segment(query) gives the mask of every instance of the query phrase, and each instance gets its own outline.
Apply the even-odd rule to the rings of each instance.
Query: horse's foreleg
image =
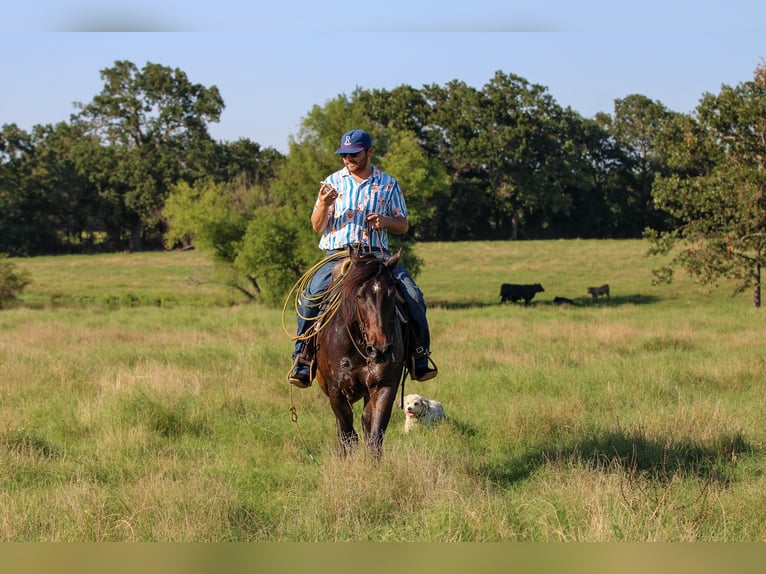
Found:
[[[354,452],[358,443],[358,435],[354,429],[352,428],[350,432],[342,429],[341,421],[338,421],[338,454],[341,456],[347,456]]]
[[[365,439],[370,436],[372,419],[372,409],[370,406],[370,396],[365,394],[364,401],[364,407],[361,415],[361,419],[363,432]]]
[[[338,453],[343,456],[350,454],[355,448],[358,443],[358,435],[353,426],[353,410],[351,404],[341,398],[330,401],[336,417],[338,435]]]
[[[378,458],[381,456],[384,436],[391,417],[393,405],[395,401],[397,389],[396,387],[379,387],[370,393],[370,400],[365,406],[362,417],[365,433],[366,444],[368,451]]]

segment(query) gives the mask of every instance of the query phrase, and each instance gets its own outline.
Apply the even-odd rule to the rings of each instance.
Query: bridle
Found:
[[[357,338],[353,336],[349,324],[345,327],[349,338],[357,352],[365,361],[369,368],[375,360],[375,356],[370,354],[364,350],[371,347],[368,341],[366,323],[363,317],[358,303],[356,304],[356,321],[361,337],[361,341],[357,342]],[[391,363],[397,363],[396,357],[393,351],[391,351]],[[359,342],[360,342],[364,345],[365,349],[360,348]],[[376,276],[369,281],[378,280]],[[396,309],[393,310],[396,314]]]

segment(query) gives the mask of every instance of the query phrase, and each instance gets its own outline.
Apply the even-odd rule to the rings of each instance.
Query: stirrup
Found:
[[[436,377],[438,373],[438,368],[434,361],[431,358],[430,353],[419,347],[411,358],[412,362],[411,374],[411,378],[419,382],[424,382],[432,379]],[[416,367],[417,360],[425,357],[427,360],[426,366],[418,370]]]
[[[316,362],[303,354],[299,354],[295,359],[287,377],[289,383],[300,388],[307,388],[311,386],[316,373]],[[307,367],[306,369],[298,369],[299,365]]]
[[[308,366],[311,368],[315,363],[315,359],[311,356],[301,351],[295,358],[294,362],[294,366],[300,364]]]

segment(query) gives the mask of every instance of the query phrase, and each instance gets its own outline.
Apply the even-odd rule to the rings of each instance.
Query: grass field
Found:
[[[45,257],[12,260],[34,279],[15,308],[0,311],[0,541],[766,541],[764,406],[766,402],[765,319],[746,294],[732,299],[727,285],[711,291],[681,275],[670,286],[652,286],[650,269],[660,261],[643,256],[647,246],[639,241],[572,241],[419,244],[416,252],[426,262],[418,281],[428,300],[437,379],[425,383],[407,382],[405,390],[441,400],[449,418],[445,425],[405,435],[401,409],[394,412],[380,465],[360,454],[344,460],[335,457],[335,420],[320,389],[292,390],[286,382],[294,320],[288,313],[284,332],[281,310],[249,305],[217,282],[211,266],[200,252]],[[498,302],[502,282],[543,284],[531,306]],[[586,287],[610,283],[612,299],[590,300]],[[555,295],[573,299],[578,306],[554,306]]]

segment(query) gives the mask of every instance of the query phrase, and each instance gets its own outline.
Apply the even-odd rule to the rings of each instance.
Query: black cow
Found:
[[[606,295],[607,299],[610,299],[610,288],[608,284],[606,284],[596,287],[588,287],[587,292],[593,296],[593,300],[602,295]]]
[[[533,298],[537,292],[544,292],[544,290],[540,283],[534,284],[526,284],[522,285],[516,284],[502,284],[500,294],[501,300],[501,304],[508,300],[515,302],[521,299],[525,300],[525,305],[529,305],[529,303]]]
[[[557,296],[553,299],[554,304],[561,305],[565,305],[563,304],[577,306],[577,303],[576,303],[571,299],[565,297]]]

